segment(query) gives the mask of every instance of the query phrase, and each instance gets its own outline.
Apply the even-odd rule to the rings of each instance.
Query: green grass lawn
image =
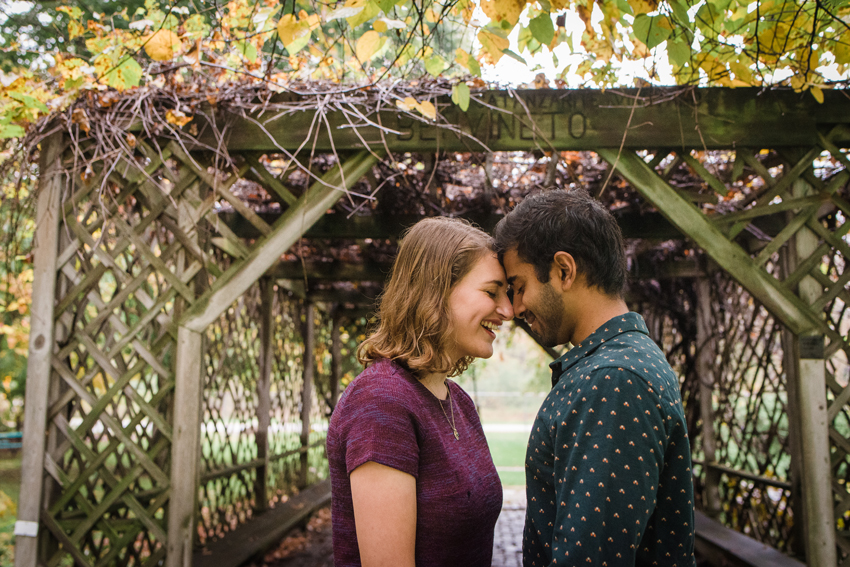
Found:
[[[0,458],[0,490],[12,499],[17,510],[21,478],[21,456],[10,457],[5,455]],[[14,526],[16,519],[16,514],[7,514],[0,514],[0,567],[11,567],[14,563]]]
[[[525,477],[523,469],[528,436],[528,432],[488,432],[486,436],[494,462],[497,468],[506,467],[515,467],[519,470],[499,470],[499,475],[503,485],[508,486],[525,486]]]

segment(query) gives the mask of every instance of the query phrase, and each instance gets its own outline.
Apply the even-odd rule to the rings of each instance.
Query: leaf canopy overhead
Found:
[[[0,137],[18,137],[43,114],[62,109],[87,92],[133,89],[145,85],[188,85],[209,90],[231,81],[264,81],[274,90],[334,90],[343,87],[362,87],[386,79],[415,80],[430,76],[456,80],[452,100],[464,110],[470,103],[469,87],[484,86],[490,70],[507,56],[536,70],[543,63],[550,77],[540,74],[534,86],[582,86],[611,87],[635,81],[626,69],[641,69],[639,83],[711,86],[789,86],[822,100],[822,89],[846,87],[850,50],[850,3],[846,0],[534,0],[341,0],[335,3],[312,0],[248,0],[177,2],[158,0],[88,1],[48,7],[48,3],[32,3],[28,10],[6,11],[0,37],[4,48],[0,62]],[[399,101],[401,105],[432,115],[425,101]]]

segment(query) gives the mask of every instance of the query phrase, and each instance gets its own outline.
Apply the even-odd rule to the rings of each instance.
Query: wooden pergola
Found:
[[[850,355],[848,148],[850,144],[850,99],[842,92],[828,92],[822,105],[805,93],[748,89],[659,90],[649,91],[484,91],[465,114],[447,100],[437,99],[439,124],[390,108],[367,115],[336,111],[326,115],[327,128],[316,130],[314,112],[240,114],[210,111],[216,123],[196,117],[198,133],[193,142],[153,144],[142,139],[113,167],[85,180],[69,174],[68,134],[56,133],[42,143],[32,313],[16,567],[56,566],[65,554],[86,567],[118,562],[189,566],[197,542],[205,404],[210,329],[260,281],[382,281],[386,263],[313,263],[281,259],[302,238],[394,239],[417,215],[391,217],[326,215],[384,156],[402,152],[593,151],[658,213],[620,218],[626,237],[687,238],[783,326],[792,467],[787,490],[799,493],[806,557],[810,565],[833,565],[850,555],[850,537],[837,527],[850,512],[850,491],[844,481],[850,461],[850,432],[834,424],[850,407],[850,386],[836,370]],[[305,326],[299,426],[300,444],[292,453],[306,472],[308,452],[319,444],[310,430],[314,337],[313,302],[364,303],[364,294],[315,292],[293,286],[306,305],[296,318]],[[724,506],[717,487],[722,475],[736,474],[717,461],[712,401],[712,358],[700,358],[702,506],[716,515]],[[262,156],[284,153],[297,156],[331,151],[340,159],[299,196],[292,192]],[[270,398],[267,392],[256,401],[256,457],[226,469],[229,475],[250,469],[263,487],[253,498],[255,512],[268,508]],[[701,303],[695,308],[701,349],[710,342],[710,281],[703,266],[685,262],[664,267],[674,277],[698,277]],[[717,197],[711,207],[669,184],[671,170],[687,166]],[[256,212],[234,189],[243,177],[261,185],[280,205],[275,211]],[[730,186],[745,168],[762,181],[743,202],[724,202]],[[258,389],[268,391],[273,355],[267,335],[260,350]],[[255,302],[270,328],[275,293],[267,282]],[[703,157],[722,150],[734,164],[731,181]],[[228,169],[214,168],[207,148],[225,146],[234,160]],[[816,174],[819,161],[838,164],[828,178]],[[759,159],[768,150],[781,157],[781,164],[768,166]],[[493,226],[497,217],[476,218],[483,227]],[[104,199],[107,181],[116,189]]]

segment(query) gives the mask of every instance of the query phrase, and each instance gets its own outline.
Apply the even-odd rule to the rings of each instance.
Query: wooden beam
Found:
[[[710,565],[727,565],[737,567],[805,567],[805,564],[792,558],[773,548],[745,535],[731,529],[714,520],[697,510],[695,512],[696,548],[700,554],[708,560]]]
[[[342,349],[341,332],[340,328],[342,323],[342,308],[338,305],[334,305],[332,309],[331,352],[330,391],[330,410],[334,410],[339,398],[342,373]]]
[[[404,230],[426,217],[422,215],[390,215],[380,214],[347,218],[338,213],[325,215],[306,231],[305,238],[330,239],[398,239]],[[682,233],[673,226],[660,213],[617,213],[615,210],[614,215],[617,220],[624,238],[637,238],[657,240],[677,240],[683,238]],[[234,212],[222,212],[216,216],[236,235],[244,239],[256,239],[262,234],[242,216]],[[491,232],[502,216],[497,214],[481,215],[472,214],[462,216],[487,232]],[[275,223],[283,213],[275,212],[263,212],[256,215],[270,225]]]
[[[255,491],[255,510],[264,512],[269,506],[269,500],[267,491],[269,476],[268,432],[270,427],[271,401],[270,385],[274,356],[274,308],[276,295],[274,281],[268,278],[260,279],[261,298],[261,356],[259,374],[257,382],[257,418],[258,422],[255,440],[257,447],[257,460],[261,460],[263,464],[257,467]]]
[[[168,530],[166,567],[191,567],[193,540],[195,529],[195,514],[200,477],[199,472],[201,417],[201,402],[203,379],[203,334],[183,326],[179,326],[176,353],[176,382],[174,396],[174,418],[171,458],[171,493],[168,506]]]
[[[378,159],[374,154],[364,151],[355,155],[339,167],[329,171],[300,198],[297,203],[276,221],[269,235],[258,243],[244,259],[237,262],[221,276],[204,296],[198,299],[192,307],[185,313],[181,324],[197,332],[201,332],[224,312],[235,299],[241,295],[273,265],[277,262],[278,258],[296,242],[310,226],[341,198]]]
[[[308,292],[305,297],[311,301],[325,303],[332,303],[341,305],[351,305],[359,307],[372,308],[376,306],[378,295],[382,290],[382,286],[376,286],[363,289],[313,289]]]
[[[336,261],[329,262],[309,261],[302,262],[298,261],[279,262],[267,274],[275,279],[301,281],[327,281],[372,282],[383,283],[387,281],[392,268],[392,262],[375,262],[369,261],[361,263]],[[630,278],[643,280],[650,279],[693,278],[702,276],[705,272],[696,260],[672,260],[657,264],[648,259],[644,261],[639,257],[632,267]],[[336,301],[350,303],[360,303],[372,301],[376,298],[372,294],[355,291],[350,293],[332,292],[328,290],[309,291],[308,295],[318,301]]]
[[[213,128],[201,121],[202,112],[196,115],[201,142],[217,147],[225,144],[230,151],[256,150],[274,152],[299,150],[308,139],[307,147],[314,151],[362,150],[364,142],[376,150],[432,152],[443,151],[587,150],[591,148],[662,149],[716,149],[739,147],[813,146],[817,141],[818,125],[850,122],[850,102],[841,92],[825,91],[823,105],[804,93],[754,88],[729,89],[717,88],[694,89],[677,87],[648,89],[568,90],[551,89],[475,92],[468,112],[462,112],[446,96],[433,99],[443,122],[455,125],[455,133],[419,116],[390,109],[369,117],[387,130],[364,123],[352,128],[348,117],[339,111],[327,113],[327,126],[316,127],[312,110],[284,113],[259,111],[249,118],[226,116],[229,126],[223,140],[216,139]],[[305,103],[297,95],[280,94],[272,102]],[[625,137],[627,124],[632,124]],[[333,147],[328,133],[333,134]]]
[[[697,302],[696,309],[696,325],[697,329],[696,346],[697,357],[696,364],[696,377],[698,381],[699,401],[702,424],[700,434],[702,441],[705,463],[716,463],[716,439],[714,425],[715,416],[713,402],[713,394],[715,386],[715,376],[713,371],[716,342],[713,335],[711,309],[711,281],[706,277],[699,277],[696,283]],[[705,476],[703,502],[706,513],[713,519],[717,519],[722,511],[722,503],[719,490],[720,474],[714,467],[704,467]]]
[[[393,263],[377,263],[373,262],[353,263],[337,261],[323,262],[307,261],[303,263],[298,261],[278,262],[267,274],[276,279],[303,281],[306,277],[307,281],[314,280],[360,282],[365,281],[383,283],[388,279]]]
[[[705,251],[721,268],[725,270],[792,331],[798,334],[820,328],[822,323],[800,299],[780,285],[774,278],[755,266],[751,257],[736,244],[730,241],[693,205],[685,200],[653,170],[632,151],[624,151],[618,155],[618,150],[600,149],[598,154],[610,163],[617,163],[617,169],[638,191],[677,227]]]
[[[298,483],[300,489],[306,488],[308,484],[309,449],[310,441],[312,400],[314,388],[315,368],[315,305],[308,300],[304,307],[304,320],[302,328],[303,347],[304,347],[302,359],[303,366],[300,415],[301,425],[300,439],[302,451],[299,457],[300,461],[300,469]]]
[[[63,192],[63,179],[61,157],[64,141],[61,134],[55,134],[44,141],[40,163],[41,175],[39,180],[40,192],[37,203],[31,317],[24,414],[21,490],[15,532],[15,567],[35,567],[38,562],[38,531],[43,492],[45,441],[52,354],[54,350],[54,307],[57,276],[57,261],[61,211],[60,198]]]

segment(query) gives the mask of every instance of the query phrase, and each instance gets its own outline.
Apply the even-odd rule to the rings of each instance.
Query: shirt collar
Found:
[[[621,334],[632,332],[638,332],[648,335],[648,329],[642,316],[637,313],[631,312],[622,315],[618,315],[599,327],[580,344],[574,347],[549,365],[552,371],[552,387],[556,385],[562,375],[582,359],[592,353],[604,343]]]

